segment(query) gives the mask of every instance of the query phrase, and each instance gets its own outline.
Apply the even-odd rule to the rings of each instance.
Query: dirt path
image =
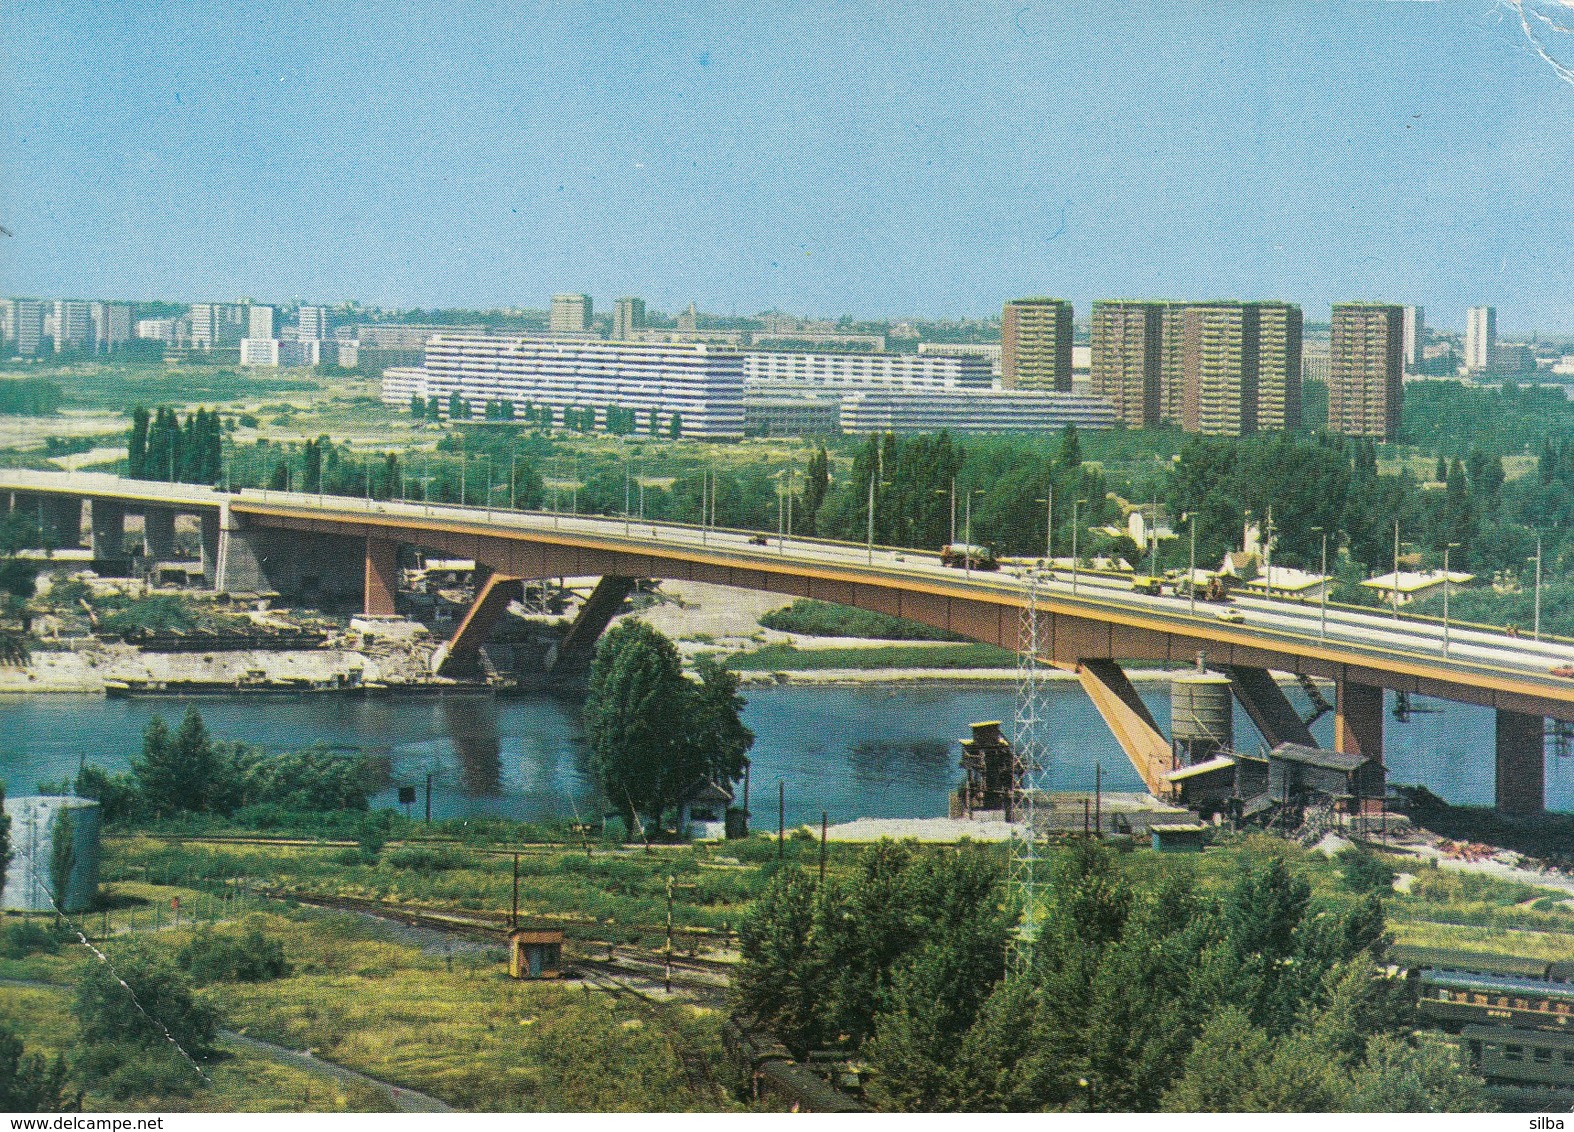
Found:
[[[220,1028],[218,1035],[225,1044],[254,1052],[274,1061],[307,1071],[321,1074],[345,1083],[357,1083],[375,1090],[388,1099],[394,1111],[417,1113],[445,1113],[458,1111],[442,1101],[423,1093],[374,1078],[347,1067],[323,1060],[307,1052],[294,1050],[229,1030]],[[52,990],[70,990],[68,985],[39,980],[0,978],[0,987]]]

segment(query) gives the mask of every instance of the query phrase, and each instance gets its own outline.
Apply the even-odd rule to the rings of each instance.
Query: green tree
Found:
[[[677,439],[682,435],[683,422],[681,413],[675,412],[671,414],[668,425],[668,435],[670,439]]]
[[[132,761],[132,772],[145,805],[154,816],[165,816],[183,811],[210,812],[221,808],[219,796],[224,780],[221,753],[212,742],[201,716],[193,709],[189,709],[177,731],[171,734],[161,717],[155,716],[145,731],[142,756]]]
[[[599,643],[591,669],[584,723],[593,768],[606,799],[623,814],[628,830],[635,829],[635,811],[644,812],[659,830],[663,811],[674,799],[673,770],[682,764],[688,689],[677,653],[670,640],[641,621],[624,621],[610,630]]]
[[[86,1042],[147,1049],[160,1047],[172,1039],[190,1056],[199,1060],[212,1056],[219,1018],[213,1008],[194,996],[189,980],[169,963],[162,954],[132,946],[113,955],[111,963],[95,962],[88,965],[79,981],[73,1010]]]
[[[147,448],[150,423],[151,418],[146,408],[138,406],[133,411],[128,444],[128,477],[134,479],[146,479]]]
[[[63,1058],[57,1057],[50,1063],[40,1054],[25,1054],[22,1040],[7,1027],[0,1026],[0,1110],[17,1113],[22,1112],[53,1113],[80,1110],[81,1094],[68,1092],[69,1068]]]

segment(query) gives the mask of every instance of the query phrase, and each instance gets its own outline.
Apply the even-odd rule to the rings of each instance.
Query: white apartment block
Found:
[[[97,349],[101,351],[114,351],[124,346],[132,338],[132,307],[126,303],[93,302],[91,306],[91,315]]]
[[[749,389],[775,388],[796,390],[881,388],[914,391],[951,391],[965,389],[989,389],[992,381],[990,362],[984,357],[912,354],[816,353],[780,351],[752,351],[744,354],[744,382]]]
[[[510,401],[521,412],[526,406],[549,407],[559,416],[563,408],[593,408],[602,413],[609,405],[635,411],[639,430],[648,431],[650,413],[657,413],[659,430],[665,433],[674,415],[681,416],[681,435],[708,438],[740,438],[744,433],[743,358],[738,352],[699,344],[655,344],[542,339],[519,336],[477,337],[439,334],[426,343],[425,364],[419,368],[395,368],[384,371],[382,401],[392,407],[408,407],[413,395],[438,400],[440,414],[447,416],[450,397],[457,391],[477,418],[483,418],[487,402]]]
[[[92,304],[86,301],[70,300],[55,300],[54,305],[54,338],[56,351],[91,350],[95,343]]]
[[[330,337],[330,320],[328,307],[302,305],[298,311],[296,340],[321,340]]]
[[[191,323],[190,338],[192,347],[200,349],[210,349],[236,346],[241,339],[245,322],[245,308],[239,304],[221,303],[198,303],[191,306],[189,316]]]
[[[548,328],[554,333],[585,333],[591,329],[593,318],[593,302],[590,296],[577,293],[552,295]]]
[[[8,310],[6,337],[15,347],[17,354],[21,356],[35,356],[39,353],[45,333],[45,318],[47,305],[44,301],[20,299],[12,301]]]
[[[179,331],[179,320],[163,318],[136,320],[134,334],[137,339],[159,341],[171,346],[176,342]]]
[[[1403,373],[1407,375],[1419,374],[1424,356],[1425,337],[1424,322],[1424,307],[1417,305],[1403,306],[1402,333]]]
[[[263,305],[253,305],[248,308],[247,329],[246,338],[251,339],[272,339],[276,337],[276,313],[274,307]]]
[[[240,359],[239,364],[243,367],[258,367],[275,368],[280,365],[280,341],[273,338],[258,338],[248,337],[240,341]]]
[[[841,428],[845,434],[864,435],[883,432],[910,433],[946,430],[956,433],[1040,433],[1060,430],[1069,423],[1080,429],[1113,429],[1117,418],[1113,404],[1108,398],[1049,391],[991,391],[986,389],[949,392],[851,391],[842,395]]]
[[[1465,339],[1465,364],[1467,371],[1473,374],[1485,374],[1492,366],[1493,350],[1496,343],[1496,317],[1495,308],[1488,306],[1477,306],[1468,309]]]

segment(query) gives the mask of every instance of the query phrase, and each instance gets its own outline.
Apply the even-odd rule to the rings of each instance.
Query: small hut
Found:
[[[562,947],[565,933],[560,929],[518,928],[509,932],[510,962],[509,972],[512,978],[521,979],[559,978],[562,973]]]
[[[718,840],[727,837],[727,814],[733,800],[733,792],[710,780],[701,780],[693,784],[680,798],[678,810],[678,829],[697,840]]]

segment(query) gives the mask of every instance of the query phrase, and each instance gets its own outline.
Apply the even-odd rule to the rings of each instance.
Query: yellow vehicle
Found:
[[[1136,575],[1132,581],[1132,591],[1158,597],[1162,592],[1162,585],[1164,580],[1162,577],[1147,575]]]

